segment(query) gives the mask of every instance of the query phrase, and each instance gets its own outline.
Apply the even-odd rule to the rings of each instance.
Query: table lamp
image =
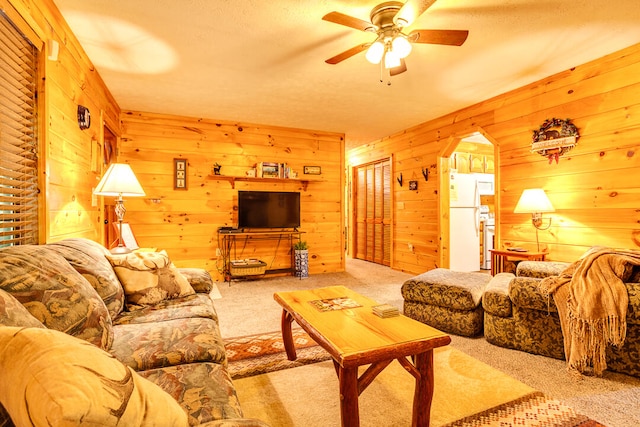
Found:
[[[124,245],[122,237],[122,224],[126,210],[124,206],[123,196],[136,197],[145,196],[145,193],[135,175],[129,164],[116,163],[112,163],[107,170],[93,192],[96,195],[117,197],[116,201],[115,212],[119,224],[118,231],[118,246],[111,249],[111,253],[118,254],[125,254],[131,251]]]
[[[514,210],[514,213],[532,213],[532,223],[536,230],[536,235],[537,251],[540,252],[538,236],[538,230],[545,230],[549,228],[551,223],[551,218],[543,218],[542,215],[545,212],[554,212],[555,210],[543,189],[537,188],[532,189],[525,189],[522,194]]]

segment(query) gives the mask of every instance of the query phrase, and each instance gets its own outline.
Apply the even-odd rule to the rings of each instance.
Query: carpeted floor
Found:
[[[609,427],[626,427],[640,425],[640,379],[606,371],[602,378],[585,377],[582,381],[574,381],[566,375],[564,362],[558,360],[494,346],[482,338],[469,338],[453,336],[451,346],[509,375],[552,398]],[[222,298],[215,301],[223,337],[235,337],[280,330],[281,307],[273,300],[273,292],[303,289],[342,284],[381,303],[389,303],[402,309],[400,286],[411,275],[359,260],[348,260],[346,273],[312,274],[308,279],[302,280],[289,276],[228,283],[217,283]],[[323,362],[284,371],[274,372],[268,375],[291,377],[291,372],[313,368],[329,363]],[[335,373],[329,362],[331,377],[327,377],[336,382]],[[273,391],[267,381],[265,393]],[[302,407],[312,404],[300,402]],[[492,387],[488,387],[485,393],[490,393]],[[315,406],[315,393],[311,402]],[[297,388],[295,382],[290,387]],[[310,396],[307,391],[306,400]]]
[[[431,414],[431,425],[452,427],[525,426],[567,427],[571,426],[594,427],[599,425],[578,414],[570,407],[548,398],[530,387],[451,347],[437,348],[434,353],[435,391]],[[338,426],[340,422],[338,383],[332,361],[319,363],[242,378],[234,381],[245,416],[261,419],[271,425],[281,427],[317,427]],[[411,424],[414,379],[395,361],[386,368],[359,397],[361,426],[405,426]]]

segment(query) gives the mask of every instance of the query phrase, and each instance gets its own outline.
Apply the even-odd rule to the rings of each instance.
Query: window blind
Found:
[[[38,156],[36,96],[37,50],[0,10],[0,203],[0,246],[5,246],[38,243]]]

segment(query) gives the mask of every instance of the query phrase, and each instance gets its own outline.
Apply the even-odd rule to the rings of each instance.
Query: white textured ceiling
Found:
[[[370,142],[640,42],[640,6],[637,0],[439,0],[407,29],[467,29],[470,35],[462,47],[418,44],[407,59],[408,72],[392,77],[390,86],[379,82],[380,68],[367,62],[363,52],[334,66],[323,61],[360,43],[373,41],[375,35],[321,20],[327,12],[338,11],[367,21],[376,0],[54,0],[122,109],[346,133],[347,147]]]

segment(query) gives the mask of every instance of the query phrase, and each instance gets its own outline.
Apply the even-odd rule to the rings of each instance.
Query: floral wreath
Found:
[[[574,137],[575,139],[573,144],[569,144],[561,147],[537,148],[532,148],[532,150],[543,156],[548,158],[550,163],[555,159],[557,163],[560,156],[564,155],[568,152],[576,145],[579,134],[577,127],[571,123],[570,119],[563,120],[561,119],[554,118],[545,120],[538,130],[533,130],[532,144],[535,145],[535,143],[561,138]],[[560,128],[560,130],[551,130],[554,128]]]

